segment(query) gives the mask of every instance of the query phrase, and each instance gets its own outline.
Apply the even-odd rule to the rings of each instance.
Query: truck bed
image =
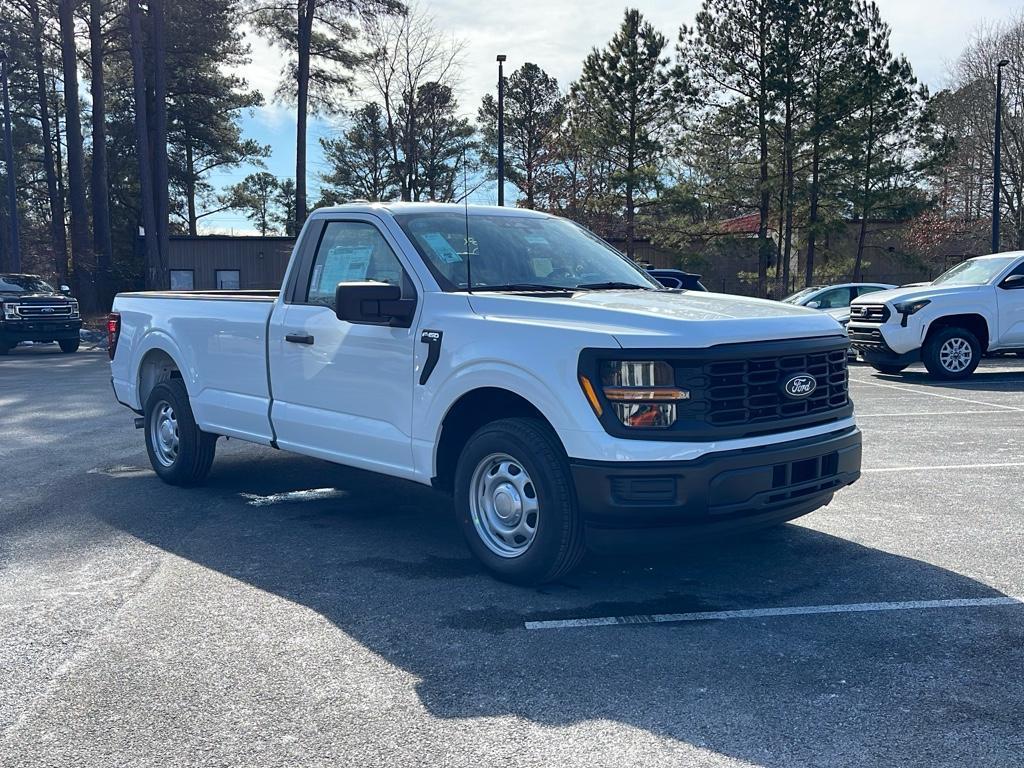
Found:
[[[112,367],[113,381],[119,400],[140,411],[154,378],[159,379],[160,349],[170,346],[189,394],[196,421],[208,431],[263,443],[271,442],[272,432],[269,418],[270,394],[267,365],[267,327],[278,291],[123,292],[116,297],[113,308],[121,317],[121,333]]]

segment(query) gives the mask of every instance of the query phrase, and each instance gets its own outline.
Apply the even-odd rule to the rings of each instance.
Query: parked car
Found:
[[[702,291],[708,290],[700,281],[701,275],[687,272],[676,269],[647,268],[647,272],[665,287],[669,288]]]
[[[474,555],[499,578],[532,585],[557,578],[576,565],[588,544],[603,548],[640,529],[660,541],[672,536],[691,539],[777,524],[820,508],[860,475],[861,440],[847,391],[847,339],[832,318],[803,308],[744,297],[666,290],[614,249],[567,220],[524,209],[391,203],[353,204],[315,211],[303,227],[280,291],[124,293],[116,297],[109,322],[112,381],[117,400],[137,412],[154,472],[170,484],[198,484],[210,469],[218,436],[228,436],[434,486],[453,494],[458,522]]]
[[[62,352],[73,353],[79,348],[82,323],[77,300],[66,295],[69,291],[68,286],[62,286],[59,292],[37,275],[0,273],[0,355],[5,355],[14,347],[23,341],[44,342],[57,342]]]
[[[820,310],[826,312],[843,325],[849,322],[850,314],[849,309],[851,303],[855,298],[880,291],[897,287],[889,284],[871,283],[847,283],[837,285],[809,287],[795,293],[783,299],[783,302]]]
[[[922,361],[931,375],[943,379],[962,379],[971,376],[985,354],[1024,352],[1024,251],[972,258],[950,269],[927,285],[880,292],[853,302],[848,330],[852,346],[872,366],[883,373],[898,374],[913,362]]]

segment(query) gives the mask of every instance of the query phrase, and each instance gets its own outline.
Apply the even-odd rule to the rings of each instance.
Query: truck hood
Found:
[[[986,285],[976,286],[952,285],[951,286],[926,284],[926,285],[892,289],[884,291],[873,292],[863,297],[854,300],[853,304],[857,305],[900,302],[910,300],[939,298],[948,294],[966,295],[975,292],[980,292],[990,287]]]
[[[469,297],[473,311],[489,318],[611,333],[623,347],[644,347],[648,346],[700,348],[719,344],[843,334],[841,326],[826,313],[773,301],[704,292],[608,290],[546,296],[491,293],[474,293]]]

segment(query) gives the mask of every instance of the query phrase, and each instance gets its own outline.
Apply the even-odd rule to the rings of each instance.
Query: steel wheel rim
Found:
[[[954,337],[947,340],[940,349],[939,354],[940,362],[946,370],[956,373],[963,371],[969,366],[973,358],[973,351],[967,340],[961,337]]]
[[[504,558],[513,558],[524,554],[535,540],[539,519],[539,503],[535,485],[521,462],[506,453],[495,453],[487,456],[478,463],[471,477],[469,499],[471,516],[479,538],[492,553]]]
[[[150,440],[157,460],[163,467],[172,467],[178,456],[180,443],[179,439],[178,426],[173,408],[167,401],[160,401],[155,407],[153,416],[150,421]]]

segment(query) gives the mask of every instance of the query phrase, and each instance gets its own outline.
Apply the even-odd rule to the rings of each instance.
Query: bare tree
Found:
[[[366,85],[379,101],[383,110],[392,161],[402,200],[412,201],[419,186],[417,176],[419,165],[418,153],[419,131],[416,100],[421,88],[431,82],[455,90],[458,83],[464,42],[440,31],[432,16],[413,3],[404,16],[373,17],[364,24],[364,38],[370,52],[365,68]]]
[[[105,44],[103,27],[104,19],[104,0],[90,0],[89,15],[90,62],[91,66],[90,87],[92,102],[92,156],[90,186],[93,220],[93,245],[97,259],[97,287],[101,302],[105,303],[110,301],[110,273],[112,261],[112,245],[107,170],[106,133],[106,101],[104,71]]]

